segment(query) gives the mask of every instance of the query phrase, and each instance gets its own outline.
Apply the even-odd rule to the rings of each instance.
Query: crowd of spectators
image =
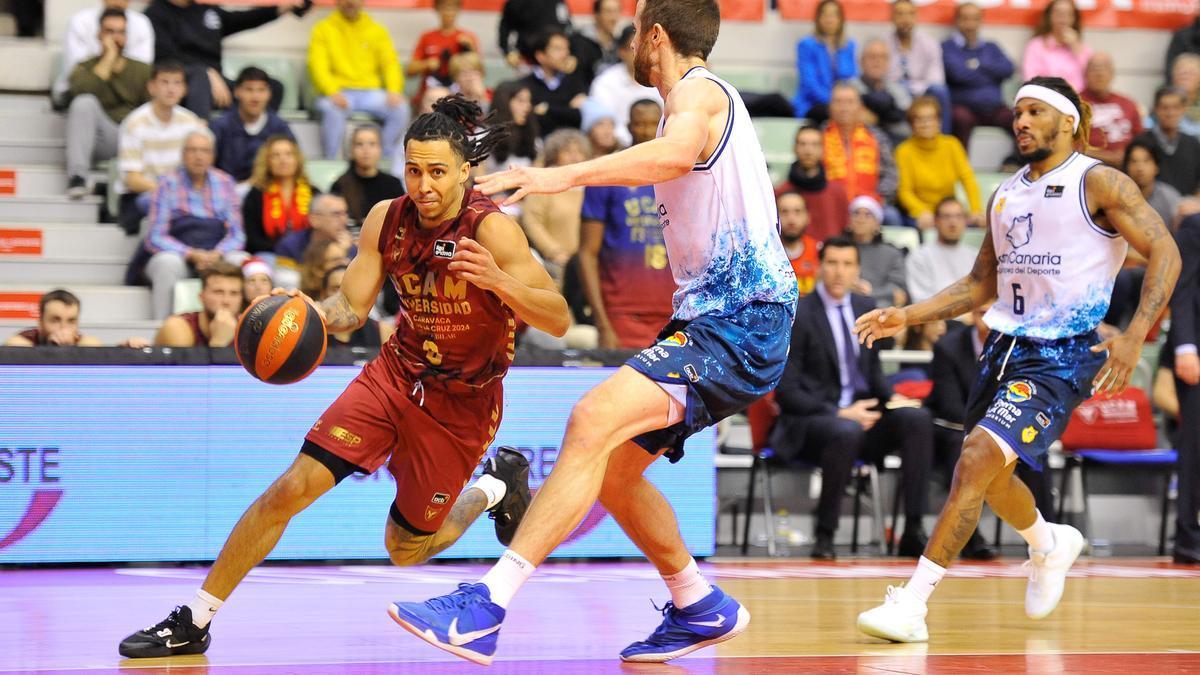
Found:
[[[323,158],[346,160],[346,169],[323,195],[306,172],[306,158],[280,108],[284,84],[253,64],[228,81],[222,68],[223,38],[311,8],[312,0],[286,0],[269,7],[237,11],[189,0],[151,0],[144,14],[129,10],[127,0],[104,0],[70,18],[51,100],[66,113],[67,195],[75,200],[93,191],[87,180],[97,162],[113,160],[118,208],[112,215],[130,236],[142,237],[126,281],[150,286],[157,345],[227,346],[240,309],[273,286],[298,287],[317,299],[335,293],[355,250],[357,225],[377,202],[403,195],[401,140],[409,121],[452,92],[477,102],[511,131],[480,172],[520,165],[564,166],[654,138],[664,110],[659,92],[634,80],[635,28],[625,24],[619,0],[594,0],[592,21],[580,23],[562,0],[508,0],[499,19],[499,48],[513,72],[492,91],[486,84],[479,37],[458,25],[461,0],[434,0],[437,26],[419,36],[405,67],[385,26],[363,9],[363,0],[340,0],[312,29],[306,60]],[[812,33],[795,45],[799,84],[790,105],[799,122],[790,163],[775,189],[780,233],[802,293],[788,371],[775,397],[782,413],[771,442],[785,461],[809,463],[824,470],[813,556],[830,558],[842,494],[855,461],[877,461],[884,451],[903,456],[905,527],[899,541],[902,555],[919,555],[925,536],[920,526],[931,481],[946,482],[961,441],[962,407],[986,329],[981,312],[899,338],[900,345],[933,353],[921,376],[933,382],[923,406],[883,375],[877,349],[858,345],[848,331],[856,316],[874,307],[926,299],[970,270],[976,251],[964,242],[969,229],[986,225],[986,200],[967,154],[976,126],[1011,130],[1013,115],[1006,93],[1019,64],[983,32],[983,9],[970,1],[955,6],[954,29],[941,43],[920,24],[914,0],[892,0],[890,31],[860,44],[849,37],[840,0],[822,0],[815,7]],[[1066,79],[1092,107],[1089,155],[1127,172],[1168,226],[1200,222],[1200,125],[1200,22],[1174,34],[1154,101],[1138,101],[1114,89],[1115,58],[1085,42],[1083,16],[1072,0],[1052,0],[1043,10],[1019,61],[1020,77],[1052,75]],[[597,187],[531,197],[506,211],[519,219],[534,249],[571,303],[577,323],[595,326],[572,346],[630,349],[647,345],[671,314],[672,280],[651,187]],[[78,331],[80,301],[59,289],[43,297],[38,325],[8,339],[7,345],[98,345]],[[330,343],[376,350],[390,337],[398,300],[392,295],[361,330],[330,336]],[[1144,262],[1132,254],[1119,277],[1107,323],[1119,329],[1136,306]],[[175,311],[178,281],[201,277],[195,311]],[[908,226],[917,245],[893,245],[884,230]],[[991,553],[976,535],[965,555],[987,558]],[[1031,484],[1040,503],[1049,493],[1039,478]],[[1183,345],[1183,369],[1192,368],[1192,345]],[[562,347],[543,334],[530,343]]]

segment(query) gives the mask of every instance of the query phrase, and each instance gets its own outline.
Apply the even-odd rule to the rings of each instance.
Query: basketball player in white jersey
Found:
[[[1083,535],[1072,526],[1046,523],[1027,487],[1012,473],[1018,460],[1040,469],[1049,446],[1061,433],[1075,407],[1094,393],[1113,395],[1125,390],[1148,332],[1166,306],[1180,270],[1180,255],[1172,237],[1129,176],[1077,152],[1090,136],[1090,108],[1063,79],[1039,77],[1026,82],[1016,94],[1014,127],[1019,154],[1028,165],[1004,182],[991,197],[988,210],[989,228],[972,272],[924,303],[869,312],[858,319],[856,331],[868,345],[912,325],[956,317],[995,299],[984,320],[992,329],[980,355],[981,372],[968,401],[967,433],[948,498],[915,572],[906,586],[888,588],[885,603],[858,616],[858,627],[866,634],[898,642],[928,641],[926,601],[977,525],[984,501],[1028,542],[1030,559],[1024,611],[1035,620],[1051,614],[1061,598],[1067,573],[1084,546]],[[1107,310],[1114,280],[1130,245],[1149,260],[1138,311],[1125,333],[1101,342],[1096,329]]]
[[[671,594],[661,625],[645,640],[631,644],[619,655],[625,661],[662,662],[735,636],[746,628],[750,614],[738,602],[707,582],[683,543],[673,511],[660,492],[641,474],[661,454],[677,462],[686,437],[740,410],[776,386],[785,366],[797,294],[796,281],[780,239],[772,189],[762,151],[739,93],[706,69],[705,61],[717,37],[721,18],[716,0],[639,0],[635,17],[635,80],[658,89],[667,104],[658,138],[617,153],[567,167],[514,169],[482,178],[476,186],[487,195],[515,189],[509,204],[528,194],[559,192],[578,185],[654,185],[670,265],[677,283],[673,317],[656,344],[641,352],[574,406],[556,466],[536,496],[508,551],[478,584],[461,584],[457,592],[421,603],[394,603],[388,611],[399,624],[433,645],[477,663],[491,663],[505,610],[521,585],[582,520],[597,498],[661,573]]]

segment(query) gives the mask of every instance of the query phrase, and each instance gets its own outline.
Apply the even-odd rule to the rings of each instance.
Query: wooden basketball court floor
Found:
[[[719,562],[702,565],[709,577],[746,604],[754,617],[748,631],[737,639],[663,666],[621,664],[615,656],[627,643],[644,637],[660,620],[651,603],[667,600],[664,586],[648,565],[631,563],[545,564],[515,600],[501,634],[495,673],[739,673],[1200,672],[1200,567],[1175,566],[1158,559],[1095,559],[1078,562],[1057,612],[1039,623],[1026,619],[1022,607],[1025,579],[1018,558],[993,563],[956,565],[934,595],[929,622],[931,641],[926,645],[894,645],[867,638],[854,629],[855,614],[880,602],[887,585],[906,578],[912,561],[866,560],[819,564],[799,560]],[[115,648],[123,635],[161,620],[173,605],[188,601],[206,571],[202,568],[0,569],[0,672],[219,673],[460,673],[487,672],[416,640],[391,622],[384,610],[391,599],[418,600],[452,589],[457,581],[474,580],[486,569],[483,565],[440,564],[406,569],[378,566],[269,566],[255,570],[216,617],[212,645],[206,655],[137,661],[120,659]]]

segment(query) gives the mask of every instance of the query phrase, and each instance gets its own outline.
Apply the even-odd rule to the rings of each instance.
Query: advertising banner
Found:
[[[280,387],[259,383],[238,367],[136,366],[0,366],[0,564],[212,560],[244,509],[292,462],[310,426],[358,372],[354,367],[323,367],[301,383]],[[396,485],[385,469],[370,476],[351,476],[292,521],[271,559],[385,559],[384,526]],[[531,483],[536,491],[555,464],[570,407],[613,369],[515,368],[506,379],[503,421],[494,444],[515,446],[531,459]],[[656,461],[646,473],[673,504],[688,548],[698,557],[714,552],[715,431],[709,430],[690,439],[685,458],[675,465]],[[609,515],[598,504],[554,555],[568,557],[636,556],[640,554]],[[490,521],[485,515],[442,558],[488,558],[503,553]]]

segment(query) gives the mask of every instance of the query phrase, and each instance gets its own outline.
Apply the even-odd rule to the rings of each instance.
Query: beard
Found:
[[[1028,164],[1034,162],[1042,161],[1050,157],[1052,153],[1051,149],[1047,147],[1038,148],[1027,154],[1018,154],[1019,160],[1024,164]]]
[[[783,231],[781,235],[782,242],[786,245],[791,245],[801,240],[803,236],[803,232]]]
[[[640,43],[634,57],[633,73],[634,79],[639,85],[646,87],[652,87],[650,80],[650,74],[651,68],[649,51]]]
[[[1049,158],[1053,153],[1053,148],[1060,133],[1056,128],[1050,135],[1046,142],[1046,146],[1038,148],[1027,154],[1023,154],[1018,151],[1018,158],[1022,163],[1027,164],[1034,162],[1039,162]]]

